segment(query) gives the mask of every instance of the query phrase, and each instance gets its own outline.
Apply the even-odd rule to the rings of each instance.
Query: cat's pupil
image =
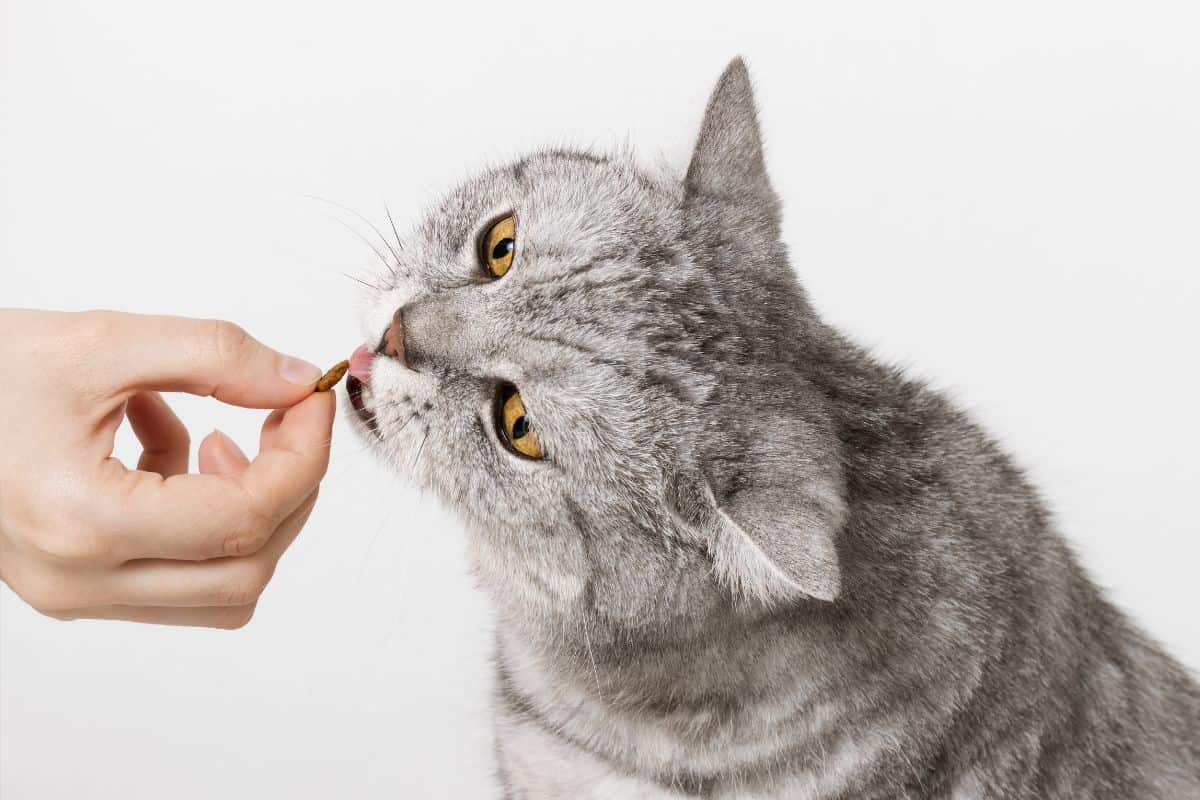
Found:
[[[508,256],[513,251],[514,241],[510,238],[505,238],[495,245],[492,254],[492,259],[500,260]]]
[[[521,416],[514,421],[512,434],[514,439],[520,439],[527,435],[529,429],[529,425],[525,416]]]

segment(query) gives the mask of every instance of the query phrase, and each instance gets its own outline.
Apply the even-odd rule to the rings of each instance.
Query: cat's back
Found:
[[[1102,596],[1057,530],[1045,505],[1018,467],[991,437],[944,395],[877,362],[832,331],[824,346],[810,357],[810,378],[829,400],[843,448],[852,513],[843,544],[851,572],[844,601],[861,605],[861,614],[884,626],[898,650],[911,649],[915,666],[928,671],[930,681],[977,680],[959,707],[930,715],[921,724],[944,724],[941,746],[928,750],[929,764],[943,779],[930,786],[917,781],[907,789],[919,797],[1088,798],[1200,798],[1200,690],[1190,675]],[[920,652],[954,653],[957,664],[935,664],[919,657]],[[945,620],[944,609],[954,609],[955,623]]]
[[[1088,581],[1076,623],[1079,628],[1079,666],[1062,674],[1060,693],[1067,700],[1045,726],[1047,740],[1055,746],[1043,756],[1047,795],[1059,782],[1069,783],[1072,792],[1059,792],[1064,797],[1095,797],[1200,798],[1200,689],[1188,671],[1111,604]]]
[[[1136,798],[1170,800],[1200,797],[1200,693],[1185,669],[1161,651],[1098,594],[1074,620],[1080,626],[1075,635],[1062,633],[1071,645],[1060,649],[1045,641],[1020,642],[1000,658],[993,680],[982,686],[976,706],[968,711],[976,720],[953,733],[957,745],[945,774],[953,776],[945,796],[952,798],[984,797],[1113,800]]]

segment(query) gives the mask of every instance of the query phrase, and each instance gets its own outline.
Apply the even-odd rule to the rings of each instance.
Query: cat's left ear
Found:
[[[777,485],[742,491],[723,499],[713,497],[714,513],[709,526],[709,549],[714,565],[714,573],[736,598],[770,606],[810,599],[833,602],[841,593],[841,569],[835,542],[845,516],[842,501],[831,487],[819,484],[807,487]]]
[[[755,199],[776,205],[776,197],[768,179],[752,87],[746,66],[740,57],[734,59],[724,71],[710,97],[685,180],[685,192],[690,196],[700,195],[738,201]]]
[[[709,459],[701,471],[676,483],[675,507],[681,519],[703,539],[713,563],[715,577],[739,600],[770,606],[814,599],[833,602],[841,592],[842,569],[837,547],[847,516],[844,481],[834,440],[821,424],[767,415],[742,420],[738,429],[741,439],[735,459],[725,454]]]

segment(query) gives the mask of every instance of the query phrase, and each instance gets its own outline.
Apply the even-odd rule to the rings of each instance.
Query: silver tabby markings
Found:
[[[366,328],[389,344],[355,394],[362,430],[403,475],[438,494],[468,528],[473,568],[497,608],[496,677],[497,752],[503,789],[512,798],[1200,798],[1200,695],[1190,677],[1100,596],[1053,529],[1035,492],[988,436],[938,394],[875,361],[820,320],[790,268],[780,238],[780,206],[767,175],[748,75],[740,60],[730,64],[712,95],[686,177],[647,175],[629,156],[548,150],[479,176],[452,191],[408,237],[370,304]]]

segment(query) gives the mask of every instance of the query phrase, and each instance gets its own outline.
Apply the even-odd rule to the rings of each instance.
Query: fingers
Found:
[[[251,463],[249,459],[231,438],[219,430],[215,430],[202,441],[198,451],[198,464],[200,474],[233,475],[241,473]]]
[[[78,316],[80,346],[89,347],[87,367],[91,382],[100,390],[115,393],[153,389],[211,396],[229,404],[257,408],[282,408],[292,406],[310,393],[322,370],[302,360],[283,355],[257,341],[237,325],[223,321],[161,316],[146,316],[106,312],[86,312]]]
[[[109,461],[98,491],[89,500],[89,511],[100,533],[113,542],[111,555],[118,561],[144,558],[199,559],[248,555],[262,548],[282,522],[314,491],[327,470],[335,402],[333,393],[316,393],[280,415],[277,428],[269,418],[264,438],[271,444],[238,473],[224,472],[233,465],[227,461],[215,474],[179,474],[166,479],[144,472],[129,472]],[[234,455],[216,442],[205,447],[205,461]]]
[[[260,438],[260,451],[270,449],[273,447],[285,414],[286,409],[280,409],[271,412],[268,416],[263,425]]]
[[[307,521],[320,481],[327,470],[335,401],[333,393],[312,393],[320,369],[272,350],[230,323],[100,312],[41,316],[18,325],[12,373],[28,377],[13,394],[14,442],[5,441],[8,466],[0,486],[0,577],[33,607],[50,615],[236,627],[246,622],[280,558]],[[271,415],[264,425],[261,451],[252,462],[223,433],[210,434],[198,449],[201,474],[188,474],[189,435],[158,392],[170,390],[206,395],[240,406],[288,409]],[[127,470],[112,454],[114,436],[122,419],[128,419],[143,448],[137,470]]]
[[[132,561],[122,566],[101,584],[93,598],[134,606],[208,607],[243,607],[256,602],[273,575],[276,564],[307,522],[317,498],[315,490],[280,526],[264,547],[252,556],[201,561],[178,561],[155,559]]]
[[[236,629],[245,626],[253,616],[255,606],[198,608],[146,607],[112,605],[78,609],[67,612],[56,612],[49,614],[61,620],[95,619],[120,620],[163,625],[206,627],[224,629]]]
[[[158,473],[164,477],[186,473],[188,469],[190,439],[186,428],[158,392],[149,391],[136,394],[129,398],[126,408],[126,415],[133,431],[144,449],[138,463],[138,470]]]

